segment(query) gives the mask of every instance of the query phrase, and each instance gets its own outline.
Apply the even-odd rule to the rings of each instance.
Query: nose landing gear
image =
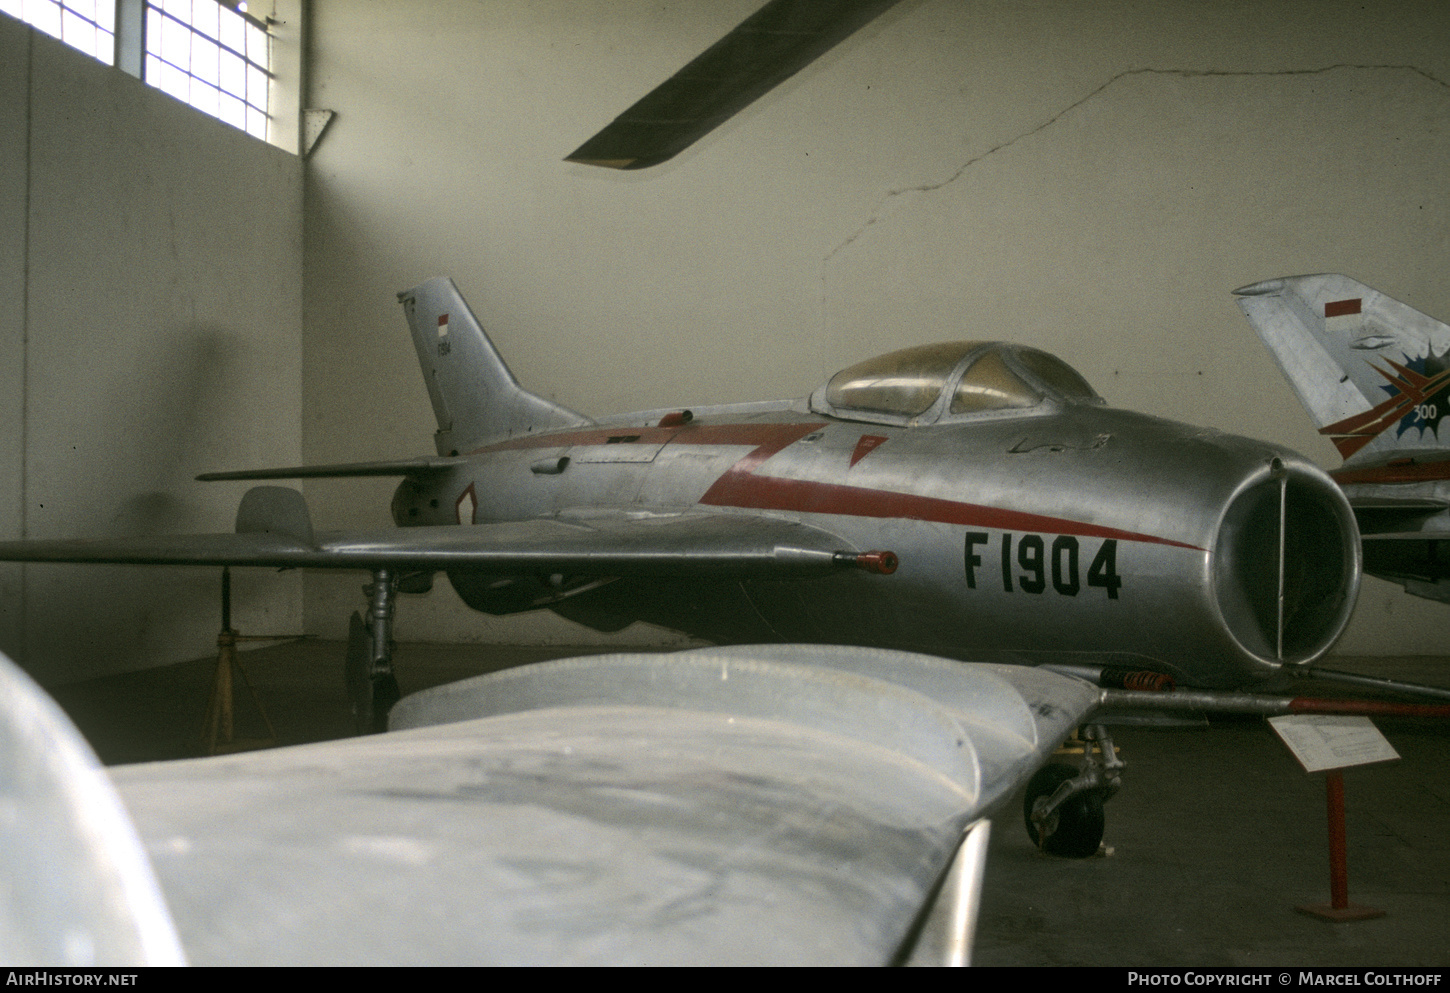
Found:
[[[1024,820],[1028,835],[1041,850],[1050,854],[1070,858],[1086,858],[1099,852],[1105,827],[1104,804],[1120,787],[1120,771],[1126,765],[1116,755],[1111,737],[1103,725],[1090,725],[1084,728],[1084,758],[1080,769],[1061,763],[1048,764],[1038,771],[1029,782],[1024,795]],[[1100,746],[1099,754],[1094,754],[1093,741]]]

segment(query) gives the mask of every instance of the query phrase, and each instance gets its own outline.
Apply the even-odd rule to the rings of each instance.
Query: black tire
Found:
[[[1079,772],[1074,767],[1061,763],[1044,766],[1030,779],[1024,795],[1024,819],[1027,832],[1032,842],[1048,854],[1070,858],[1086,858],[1098,853],[1103,837],[1105,824],[1103,799],[1099,790],[1090,790],[1074,795],[1061,805],[1056,812],[1058,825],[1043,843],[1039,843],[1038,832],[1032,820],[1032,810],[1037,799],[1051,796],[1062,783],[1075,777]]]
[[[386,673],[372,678],[372,720],[371,733],[381,733],[387,731],[389,711],[401,698],[400,687],[393,673]]]

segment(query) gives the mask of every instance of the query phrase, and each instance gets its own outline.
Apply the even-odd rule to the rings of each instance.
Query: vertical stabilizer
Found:
[[[534,432],[593,423],[589,418],[522,389],[450,278],[437,277],[400,294],[438,424],[435,442],[440,456],[465,453],[491,443]]]
[[[1271,351],[1322,434],[1330,437],[1346,461],[1364,462],[1402,452],[1444,451],[1450,444],[1450,424],[1444,440],[1437,433],[1450,412],[1450,327],[1344,275],[1324,274],[1271,279],[1235,290],[1239,305]]]

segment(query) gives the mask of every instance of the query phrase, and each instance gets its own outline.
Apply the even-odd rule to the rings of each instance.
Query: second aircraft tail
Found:
[[[1322,434],[1329,436],[1346,461],[1364,462],[1404,450],[1445,450],[1450,436],[1443,443],[1437,434],[1443,420],[1450,416],[1450,327],[1345,275],[1323,274],[1271,279],[1235,290],[1240,307],[1271,351]]]
[[[438,424],[435,441],[439,455],[455,455],[526,433],[594,423],[589,418],[521,388],[451,279],[439,276],[400,294]]]

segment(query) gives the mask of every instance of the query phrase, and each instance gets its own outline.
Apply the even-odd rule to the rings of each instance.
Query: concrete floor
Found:
[[[1107,806],[1110,855],[1076,862],[1038,854],[1021,827],[1020,800],[996,817],[975,962],[982,965],[1409,965],[1450,966],[1450,727],[1383,720],[1377,722],[1402,757],[1399,761],[1345,772],[1351,901],[1389,912],[1379,920],[1335,925],[1295,913],[1297,904],[1328,902],[1324,777],[1306,775],[1263,721],[1237,718],[1194,729],[1118,729],[1114,737],[1127,764],[1122,792]],[[54,693],[108,765],[198,755],[215,660],[205,660],[64,687]],[[304,641],[244,653],[244,667],[283,745],[348,736],[352,725],[342,686],[342,644]],[[404,694],[500,668],[597,649],[403,645],[396,656]],[[1450,659],[1335,659],[1334,668],[1450,687]],[[243,738],[266,733],[243,687],[237,685],[237,734]]]

